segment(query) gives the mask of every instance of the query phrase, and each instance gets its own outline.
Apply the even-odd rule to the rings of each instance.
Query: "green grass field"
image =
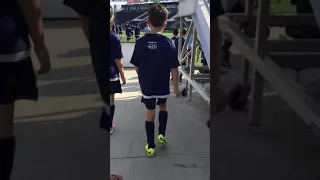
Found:
[[[123,31],[123,33],[120,39],[121,42],[123,43],[135,43],[135,40],[136,42],[134,35],[132,38],[129,42],[127,41],[127,37],[125,33],[125,31]],[[173,35],[171,30],[164,30],[162,34],[165,36],[169,37],[167,38],[172,38],[173,36]],[[140,37],[144,36],[144,34],[143,30],[141,30]]]
[[[295,13],[296,11],[296,6],[292,5],[291,4],[290,0],[272,0],[271,5],[271,12],[274,13]]]

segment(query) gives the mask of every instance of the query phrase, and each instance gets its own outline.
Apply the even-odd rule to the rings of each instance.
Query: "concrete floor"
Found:
[[[38,77],[40,90],[40,99],[38,103],[21,101],[16,106],[16,132],[18,143],[16,161],[12,180],[103,180],[109,177],[109,164],[111,172],[122,174],[126,180],[208,180],[209,178],[217,180],[233,180],[237,179],[252,180],[320,180],[320,145],[317,137],[307,129],[302,121],[279,96],[273,95],[264,97],[263,121],[260,127],[251,127],[247,125],[248,110],[237,112],[227,109],[223,113],[212,117],[211,139],[209,130],[205,127],[205,122],[208,117],[208,107],[196,93],[191,103],[185,98],[176,99],[172,97],[168,101],[169,111],[168,135],[169,143],[166,147],[158,146],[157,155],[153,158],[147,158],[144,153],[144,146],[146,140],[144,126],[144,108],[140,102],[140,93],[134,70],[126,69],[128,84],[123,87],[124,94],[117,96],[117,107],[115,121],[119,126],[119,130],[109,138],[109,134],[98,129],[101,102],[99,97],[93,72],[90,63],[87,46],[81,31],[76,23],[71,21],[46,22],[46,39],[51,53],[53,68],[49,74]],[[239,76],[241,65],[238,54],[232,58],[233,71],[222,77],[223,87],[227,90],[240,80]],[[320,79],[319,74],[315,69],[302,73],[301,84],[305,86],[316,86]],[[270,85],[266,84],[265,92],[274,92]],[[286,70],[289,76],[295,77],[292,71]]]

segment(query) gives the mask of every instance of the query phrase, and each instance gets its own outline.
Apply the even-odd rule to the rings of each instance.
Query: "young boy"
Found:
[[[126,31],[127,41],[128,43],[132,37],[131,38],[132,34],[131,35],[132,32],[131,27],[129,25],[126,27]]]
[[[122,60],[123,56],[121,47],[121,43],[119,38],[114,32],[110,31],[110,42],[109,46],[110,52],[109,50],[110,56],[110,122],[109,126],[110,132],[110,136],[117,128],[115,124],[113,124],[113,121],[115,109],[115,94],[118,93],[122,93],[121,85],[120,80],[121,78],[123,86],[125,83],[126,85],[126,79],[124,73],[123,62]],[[110,6],[110,24],[113,24],[113,21],[114,17],[112,8]]]
[[[175,28],[174,27],[173,32],[174,37],[171,38],[174,42],[176,48],[177,54],[177,56],[179,56],[178,51],[179,53],[178,47],[179,49],[179,38],[180,32],[179,28]],[[182,83],[182,74],[180,74],[179,77],[179,83]],[[182,45],[183,45],[185,41],[183,37],[182,41]]]
[[[114,27],[115,31],[114,31],[117,36],[119,32],[118,29],[117,25],[114,25]]]
[[[185,28],[183,28],[182,33],[182,44],[181,49],[182,49],[186,41],[187,29]],[[186,60],[183,64],[182,62],[182,65],[186,65]],[[188,52],[186,48],[186,54]]]
[[[132,40],[135,32],[135,25],[131,24],[130,26],[131,32],[131,36],[132,34],[131,38]]]
[[[174,28],[173,31],[173,37],[171,39],[174,41],[177,52],[178,54],[179,42],[179,36],[180,32],[179,28]]]
[[[117,30],[117,34],[121,40],[120,32],[122,30],[120,29],[120,25],[118,25],[116,26]]]
[[[135,29],[135,34],[136,42],[140,37],[140,27],[136,24],[134,31]]]
[[[183,28],[182,33],[182,37],[184,41],[185,43],[185,41],[187,37],[186,38],[187,34],[187,30],[188,32],[187,28]],[[184,43],[183,42],[183,44],[184,44]]]
[[[118,29],[119,27],[119,34],[120,40],[122,38],[123,30],[123,26],[121,25],[119,25]]]
[[[161,34],[166,27],[168,15],[167,9],[163,5],[155,4],[149,8],[148,12],[149,18],[148,22],[151,32],[138,40],[136,43],[131,62],[135,67],[137,72],[140,85],[143,96],[142,97],[141,102],[145,104],[147,110],[146,115],[146,120],[145,125],[147,137],[147,144],[145,148],[148,157],[154,156],[155,152],[154,133],[154,128],[155,109],[157,103],[160,109],[159,114],[159,122],[158,143],[163,144],[167,144],[166,129],[168,114],[166,104],[167,99],[170,94],[169,82],[170,78],[170,72],[172,73],[175,97],[180,97],[178,81],[179,71],[178,72],[179,63],[175,46],[173,41]]]
[[[191,34],[189,38],[189,41],[187,42],[186,53],[189,53],[190,52],[192,48],[192,44],[193,40],[192,41],[193,35]],[[185,27],[183,30],[182,36],[183,34],[183,42],[185,42],[187,37],[187,30]],[[191,58],[191,54],[190,53],[186,61],[190,62]],[[186,62],[182,64],[185,65],[186,65],[186,63]]]
[[[30,54],[31,54],[31,44],[29,40],[29,34],[33,43],[34,49],[40,64],[39,74],[43,74],[49,71],[51,66],[49,53],[45,45],[43,25],[40,8],[39,0],[7,0],[1,2],[0,11],[0,81],[1,85],[0,92],[0,180],[9,180],[11,175],[12,170],[16,144],[15,140],[13,126],[15,101],[23,99],[28,100],[38,100],[38,91],[36,83],[36,77],[34,71]]]
[[[150,27],[148,25],[148,23],[144,29],[144,35],[151,33],[150,32]]]

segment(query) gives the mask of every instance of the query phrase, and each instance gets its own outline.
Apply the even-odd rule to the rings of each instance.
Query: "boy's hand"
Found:
[[[175,96],[176,98],[180,97],[181,93],[179,87],[175,87],[174,90]]]
[[[124,75],[122,77],[121,75],[122,85],[124,85],[126,84],[126,79]]]
[[[40,64],[40,68],[38,72],[38,74],[44,74],[50,71],[51,67],[50,57],[47,47],[44,45],[38,45],[40,46],[35,46],[35,48],[34,49],[37,56]]]

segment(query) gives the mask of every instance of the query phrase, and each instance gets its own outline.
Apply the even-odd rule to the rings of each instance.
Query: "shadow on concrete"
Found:
[[[48,97],[57,96],[72,96],[84,94],[94,94],[99,93],[98,88],[96,82],[95,74],[93,72],[92,66],[89,64],[85,65],[72,67],[53,69],[48,74],[42,75],[37,77],[39,81],[47,82],[49,83],[43,84],[39,83],[39,92],[40,96],[45,96],[43,97],[50,96]]]
[[[60,28],[65,29],[76,28],[81,27],[81,26],[78,20],[64,19],[66,20],[60,19],[45,19],[44,22],[44,28],[51,29],[62,29]]]
[[[129,80],[138,80],[138,77],[131,77],[133,78],[129,78]]]
[[[58,58],[73,58],[82,57],[86,57],[90,56],[90,51],[88,47],[84,48],[81,48],[72,50],[66,53],[60,54],[57,55]]]
[[[37,79],[41,81],[53,81],[70,79],[79,78],[91,78],[95,77],[92,66],[91,64],[86,64],[84,65],[79,65],[71,67],[63,67],[51,69],[49,73],[42,75],[37,76]]]
[[[16,160],[12,180],[30,179],[35,180],[68,180],[75,179],[79,180],[98,179],[107,179],[109,170],[108,168],[110,163],[109,154],[109,134],[98,128],[101,109],[100,107],[92,112],[75,118],[64,120],[59,119],[45,122],[23,123],[16,124],[16,135],[18,143],[16,155]]]
[[[80,109],[75,109],[66,111],[62,111],[51,113],[41,114],[35,115],[23,116],[15,117],[15,120],[20,121],[18,120],[32,118],[46,117],[58,115],[62,115],[68,113],[80,112],[84,111],[88,111],[98,109],[96,108],[82,108]]]
[[[87,94],[99,94],[98,88],[95,75],[92,67],[90,63],[86,65],[54,69],[51,70],[50,73],[43,75],[37,77],[39,81],[49,82],[44,84],[39,83],[39,90],[40,96],[48,97],[59,96],[73,96]],[[123,84],[122,89],[123,93],[140,91],[140,87],[138,83],[128,83],[124,85]],[[132,80],[131,78],[128,79]]]

